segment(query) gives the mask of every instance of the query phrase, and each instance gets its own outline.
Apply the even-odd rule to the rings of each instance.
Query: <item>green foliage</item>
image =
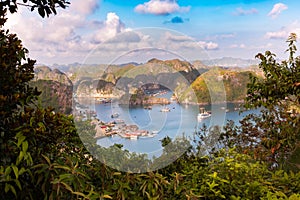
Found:
[[[260,68],[264,71],[265,79],[261,81],[254,77],[250,76],[251,81],[249,85],[248,95],[246,99],[248,103],[247,105],[248,107],[252,106],[256,107],[263,106],[268,108],[272,108],[276,106],[282,106],[288,104],[297,104],[299,107],[300,101],[300,61],[299,57],[293,57],[297,49],[294,43],[296,42],[296,34],[291,34],[287,41],[289,43],[289,47],[287,50],[290,54],[289,60],[278,63],[275,58],[275,54],[271,53],[270,51],[266,51],[264,55],[260,53],[255,57],[261,59]]]
[[[220,136],[225,145],[230,147],[235,146],[242,152],[251,154],[257,159],[263,160],[268,162],[272,168],[277,167],[298,171],[300,169],[299,160],[294,156],[299,155],[300,148],[300,114],[299,110],[300,106],[300,66],[299,57],[293,58],[297,47],[293,44],[297,41],[295,34],[291,34],[287,41],[289,45],[288,51],[290,55],[288,60],[278,63],[275,58],[275,55],[268,51],[264,55],[260,53],[256,56],[261,60],[260,67],[264,73],[265,79],[259,80],[255,77],[251,75],[247,94],[245,108],[253,108],[262,107],[260,115],[249,115],[242,120],[240,126],[236,126],[231,123],[225,128],[225,132]]]
[[[39,94],[36,89],[29,87],[28,82],[34,77],[33,70],[34,61],[30,59],[26,59],[25,55],[28,53],[28,50],[23,47],[20,41],[15,34],[11,34],[7,31],[1,29],[0,36],[0,53],[1,57],[0,59],[1,69],[0,86],[1,84],[0,97],[0,116],[1,124],[7,118],[12,115],[12,111],[16,111],[20,106],[28,105],[35,99],[35,95]],[[5,12],[0,11],[0,20],[1,22],[0,27],[2,28],[6,19],[4,18]]]
[[[214,68],[206,72],[200,76],[192,83],[190,88],[181,95],[181,98],[185,99],[190,97],[192,92],[195,93],[196,99],[192,99],[193,102],[204,103],[216,103],[225,101],[225,100],[229,102],[240,101],[244,99],[247,93],[247,85],[249,82],[249,73],[258,80],[262,78],[249,71],[234,71],[223,69],[218,68]]]
[[[39,96],[38,102],[43,108],[49,107],[54,108],[54,112],[59,112],[67,114],[70,114],[72,110],[72,105],[70,104],[72,96],[73,91],[71,86],[68,86],[56,81],[46,80],[39,80],[35,81],[31,81],[29,86],[36,87],[41,93]]]
[[[9,9],[10,12],[13,13],[17,12],[19,6],[25,6],[29,8],[30,8],[31,11],[37,10],[39,14],[41,17],[45,17],[45,16],[49,17],[49,15],[58,13],[56,11],[57,7],[59,7],[65,9],[70,2],[67,0],[2,0],[0,3],[0,10],[4,11],[5,9]]]

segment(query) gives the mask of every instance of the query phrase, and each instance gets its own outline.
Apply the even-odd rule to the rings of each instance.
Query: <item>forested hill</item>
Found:
[[[164,61],[153,58],[144,64],[138,65],[134,65],[130,64],[121,66],[123,67],[112,66],[108,68],[107,73],[104,73],[98,84],[97,91],[103,91],[109,85],[118,85],[118,88],[126,88],[126,90],[130,90],[130,88],[137,88],[143,84],[154,81],[164,84],[168,86],[174,86],[168,89],[173,90],[181,102],[198,103],[207,103],[224,101],[225,100],[229,102],[241,101],[246,97],[247,85],[249,82],[249,75],[250,73],[255,76],[261,78],[263,77],[262,72],[257,66],[252,66],[240,68],[238,67],[212,67],[204,65],[202,62],[198,61],[192,64],[186,61],[182,61],[178,59]],[[214,90],[216,94],[213,94],[214,98],[210,96],[209,88]],[[222,98],[226,95],[226,99]]]
[[[35,68],[35,79],[29,83],[33,86],[38,88],[38,90],[42,92],[39,101],[43,107],[50,107],[54,108],[56,112],[60,112],[70,114],[72,110],[72,101],[73,85],[71,81],[67,76],[67,75],[56,69],[52,70],[46,66],[40,66]]]
[[[189,101],[200,103],[216,103],[224,101],[226,97],[226,102],[233,102],[242,101],[246,97],[247,89],[247,85],[249,82],[249,73],[259,78],[263,78],[262,77],[259,72],[257,72],[250,70],[236,70],[220,68],[213,68],[206,72],[200,76],[191,84],[190,88],[183,93],[180,97],[181,101],[185,101],[185,99],[189,99]]]

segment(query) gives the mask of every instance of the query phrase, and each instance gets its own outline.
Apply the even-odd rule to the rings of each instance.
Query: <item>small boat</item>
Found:
[[[125,122],[125,121],[120,119],[116,119],[114,122],[117,124],[124,124]]]
[[[166,107],[164,108],[163,108],[159,111],[164,112],[170,112],[170,108]]]
[[[118,118],[119,116],[119,114],[117,113],[115,113],[111,115],[111,118]]]
[[[137,140],[138,138],[138,136],[136,135],[130,135],[129,139],[130,138],[132,140]]]
[[[239,107],[235,107],[234,110],[237,111],[235,110],[240,110],[240,108]]]
[[[211,117],[211,113],[206,111],[205,110],[204,108],[200,108],[200,112],[197,117],[198,121],[202,121],[200,120]]]
[[[176,96],[172,95],[174,96],[171,96],[170,100],[172,101],[176,101],[177,100]]]
[[[149,134],[145,137],[153,138],[152,137],[156,136],[156,134]]]
[[[142,139],[152,138],[156,136],[158,134],[149,134],[147,135],[138,137]]]
[[[144,106],[144,109],[148,110],[152,110],[152,107],[150,106]]]

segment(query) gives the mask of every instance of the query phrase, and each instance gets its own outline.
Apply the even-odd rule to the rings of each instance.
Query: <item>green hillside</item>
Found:
[[[255,75],[255,73],[251,71],[234,71],[226,69],[214,68],[198,77],[191,85],[189,89],[184,92],[180,97],[180,101],[185,102],[186,100],[199,103],[216,103],[225,101],[232,102],[237,101],[241,101],[245,98],[247,91],[247,85],[249,82],[249,74]]]
[[[56,81],[48,80],[39,80],[30,82],[31,87],[37,87],[38,91],[41,91],[41,95],[39,97],[39,103],[40,103],[42,107],[49,107],[54,108],[55,112],[59,112],[67,114],[70,114],[72,110],[72,97],[73,87],[71,86],[66,85]]]

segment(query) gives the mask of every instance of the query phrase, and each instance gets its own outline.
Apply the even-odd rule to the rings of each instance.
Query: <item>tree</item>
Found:
[[[295,43],[297,38],[296,34],[292,33],[287,39],[288,45],[288,49],[285,51],[289,52],[289,60],[278,63],[276,59],[276,55],[270,52],[271,51],[266,51],[264,56],[261,52],[255,56],[261,60],[260,67],[264,71],[265,78],[263,81],[259,81],[256,77],[250,76],[251,81],[248,86],[247,99],[246,97],[248,107],[256,107],[263,106],[272,109],[277,106],[282,107],[288,108],[291,104],[299,107],[300,103],[300,56],[296,57],[294,56],[297,50]]]
[[[44,109],[35,105],[35,101],[40,93],[36,88],[30,87],[29,82],[34,76],[34,67],[35,61],[27,58],[28,50],[23,47],[22,43],[15,34],[11,34],[8,30],[4,30],[6,7],[12,12],[16,12],[17,1],[1,1],[0,20],[0,66],[1,68],[0,79],[0,183],[1,199],[37,199],[42,196],[56,198],[71,198],[74,191],[89,191],[89,185],[81,185],[85,181],[80,180],[86,177],[84,173],[74,173],[77,167],[76,164],[78,157],[83,161],[87,162],[83,155],[86,152],[75,130],[72,118],[58,113],[54,113],[52,109]],[[43,4],[43,9],[47,10],[47,6],[55,5],[60,1],[31,1],[33,6]],[[71,172],[78,177],[72,182],[60,179],[60,175]],[[44,16],[43,15],[39,9],[40,16]],[[65,187],[60,187],[61,183]],[[51,10],[54,12],[55,8]]]
[[[63,9],[67,7],[67,6],[70,2],[67,0],[2,0],[0,3],[0,10],[4,11],[5,9],[9,9],[10,12],[13,13],[17,12],[19,6],[24,6],[29,7],[31,11],[33,11],[37,9],[40,16],[44,17],[47,16],[47,17],[52,14],[56,14],[57,13],[56,9],[59,7],[63,8]]]
[[[233,124],[228,124],[225,133],[221,135],[221,139],[228,146],[238,146],[243,152],[252,153],[254,157],[267,161],[274,167],[279,165],[298,170],[300,169],[299,161],[291,159],[294,155],[299,155],[300,151],[300,87],[300,57],[294,57],[297,49],[295,45],[296,39],[296,35],[292,33],[287,40],[288,44],[289,59],[280,63],[276,60],[276,56],[269,51],[257,54],[256,58],[260,59],[259,67],[263,70],[265,78],[261,80],[250,74],[250,82],[248,86],[245,108],[261,108],[261,115],[249,115],[241,121],[241,126],[238,127]]]

